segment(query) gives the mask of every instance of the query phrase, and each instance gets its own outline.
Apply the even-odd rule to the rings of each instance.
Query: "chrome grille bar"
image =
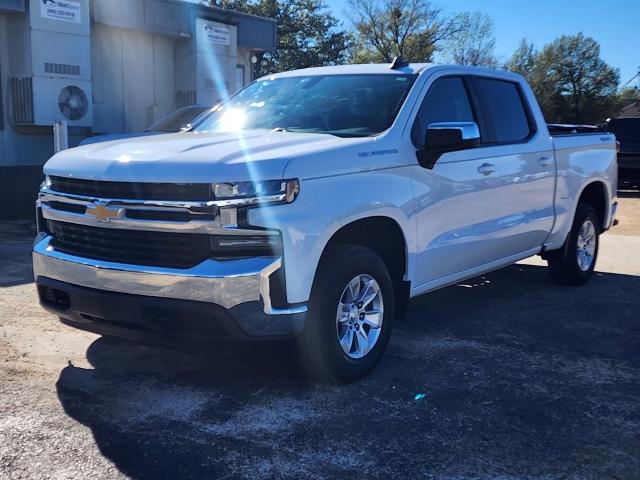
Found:
[[[99,198],[56,192],[46,188],[42,188],[38,197],[37,206],[41,209],[44,219],[104,228],[153,231],[168,231],[190,233],[252,235],[256,231],[237,228],[237,210],[233,208],[220,209],[215,201],[195,202]],[[153,219],[130,218],[125,215],[128,210],[163,212],[186,212],[189,216],[189,221]],[[98,203],[108,207],[115,207],[122,210],[122,214],[115,218],[111,218],[106,221],[100,221],[94,216],[86,213],[86,209],[94,207]],[[84,208],[84,212],[80,213],[77,207],[74,212],[61,208],[62,203]]]

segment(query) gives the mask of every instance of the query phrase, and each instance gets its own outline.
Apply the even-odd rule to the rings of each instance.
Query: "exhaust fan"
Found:
[[[58,98],[58,108],[64,117],[69,120],[74,121],[82,119],[87,113],[89,108],[89,104],[87,96],[81,88],[73,85],[65,86],[59,93]]]

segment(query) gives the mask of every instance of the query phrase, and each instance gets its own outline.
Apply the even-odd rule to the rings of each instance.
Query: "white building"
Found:
[[[52,123],[64,120],[69,127],[69,142],[71,147],[90,134],[140,131],[177,108],[191,104],[210,105],[252,80],[252,56],[275,48],[276,24],[274,20],[173,0],[0,0],[0,216],[19,215],[30,211],[41,179],[41,166],[53,153]]]

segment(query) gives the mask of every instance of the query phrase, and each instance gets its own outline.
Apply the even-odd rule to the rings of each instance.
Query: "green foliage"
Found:
[[[628,87],[623,89],[619,92],[618,97],[619,101],[624,105],[640,100],[640,89],[631,87]]]
[[[524,40],[508,62],[508,67],[526,77],[538,99],[547,121],[554,123],[602,123],[607,117],[615,116],[619,107],[616,93],[619,82],[619,72],[600,58],[600,46],[594,39],[579,33],[571,36],[562,36],[546,46],[538,52]]]
[[[631,87],[628,87],[621,90],[618,94],[616,99],[617,103],[617,112],[620,114],[627,115],[631,112],[623,112],[622,109],[629,106],[635,102],[640,102],[640,89]]]
[[[537,52],[533,44],[528,42],[526,38],[523,38],[507,63],[506,67],[512,71],[520,74],[527,78],[531,77],[534,71],[536,60]]]
[[[327,9],[326,5],[321,0],[211,0],[204,3],[221,8],[226,8],[274,19],[277,21],[277,47],[275,52],[265,52],[255,68],[255,75],[259,76],[277,72],[310,67],[345,63],[350,44],[350,35],[340,28],[340,23]]]

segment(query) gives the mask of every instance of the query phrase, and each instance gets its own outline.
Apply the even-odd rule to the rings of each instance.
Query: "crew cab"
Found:
[[[372,371],[386,349],[394,322],[405,314],[409,299],[538,254],[547,260],[553,280],[564,285],[582,285],[592,276],[598,252],[599,235],[612,225],[616,207],[617,166],[615,136],[598,132],[551,136],[530,87],[522,77],[512,73],[472,67],[397,62],[392,65],[361,65],[322,67],[276,74],[258,79],[216,107],[188,131],[88,145],[56,153],[44,167],[46,177],[36,202],[39,230],[33,249],[33,266],[41,304],[67,324],[90,331],[142,341],[164,339],[180,342],[196,337],[212,342],[227,339],[295,339],[304,365],[312,376],[334,382],[352,381]]]

